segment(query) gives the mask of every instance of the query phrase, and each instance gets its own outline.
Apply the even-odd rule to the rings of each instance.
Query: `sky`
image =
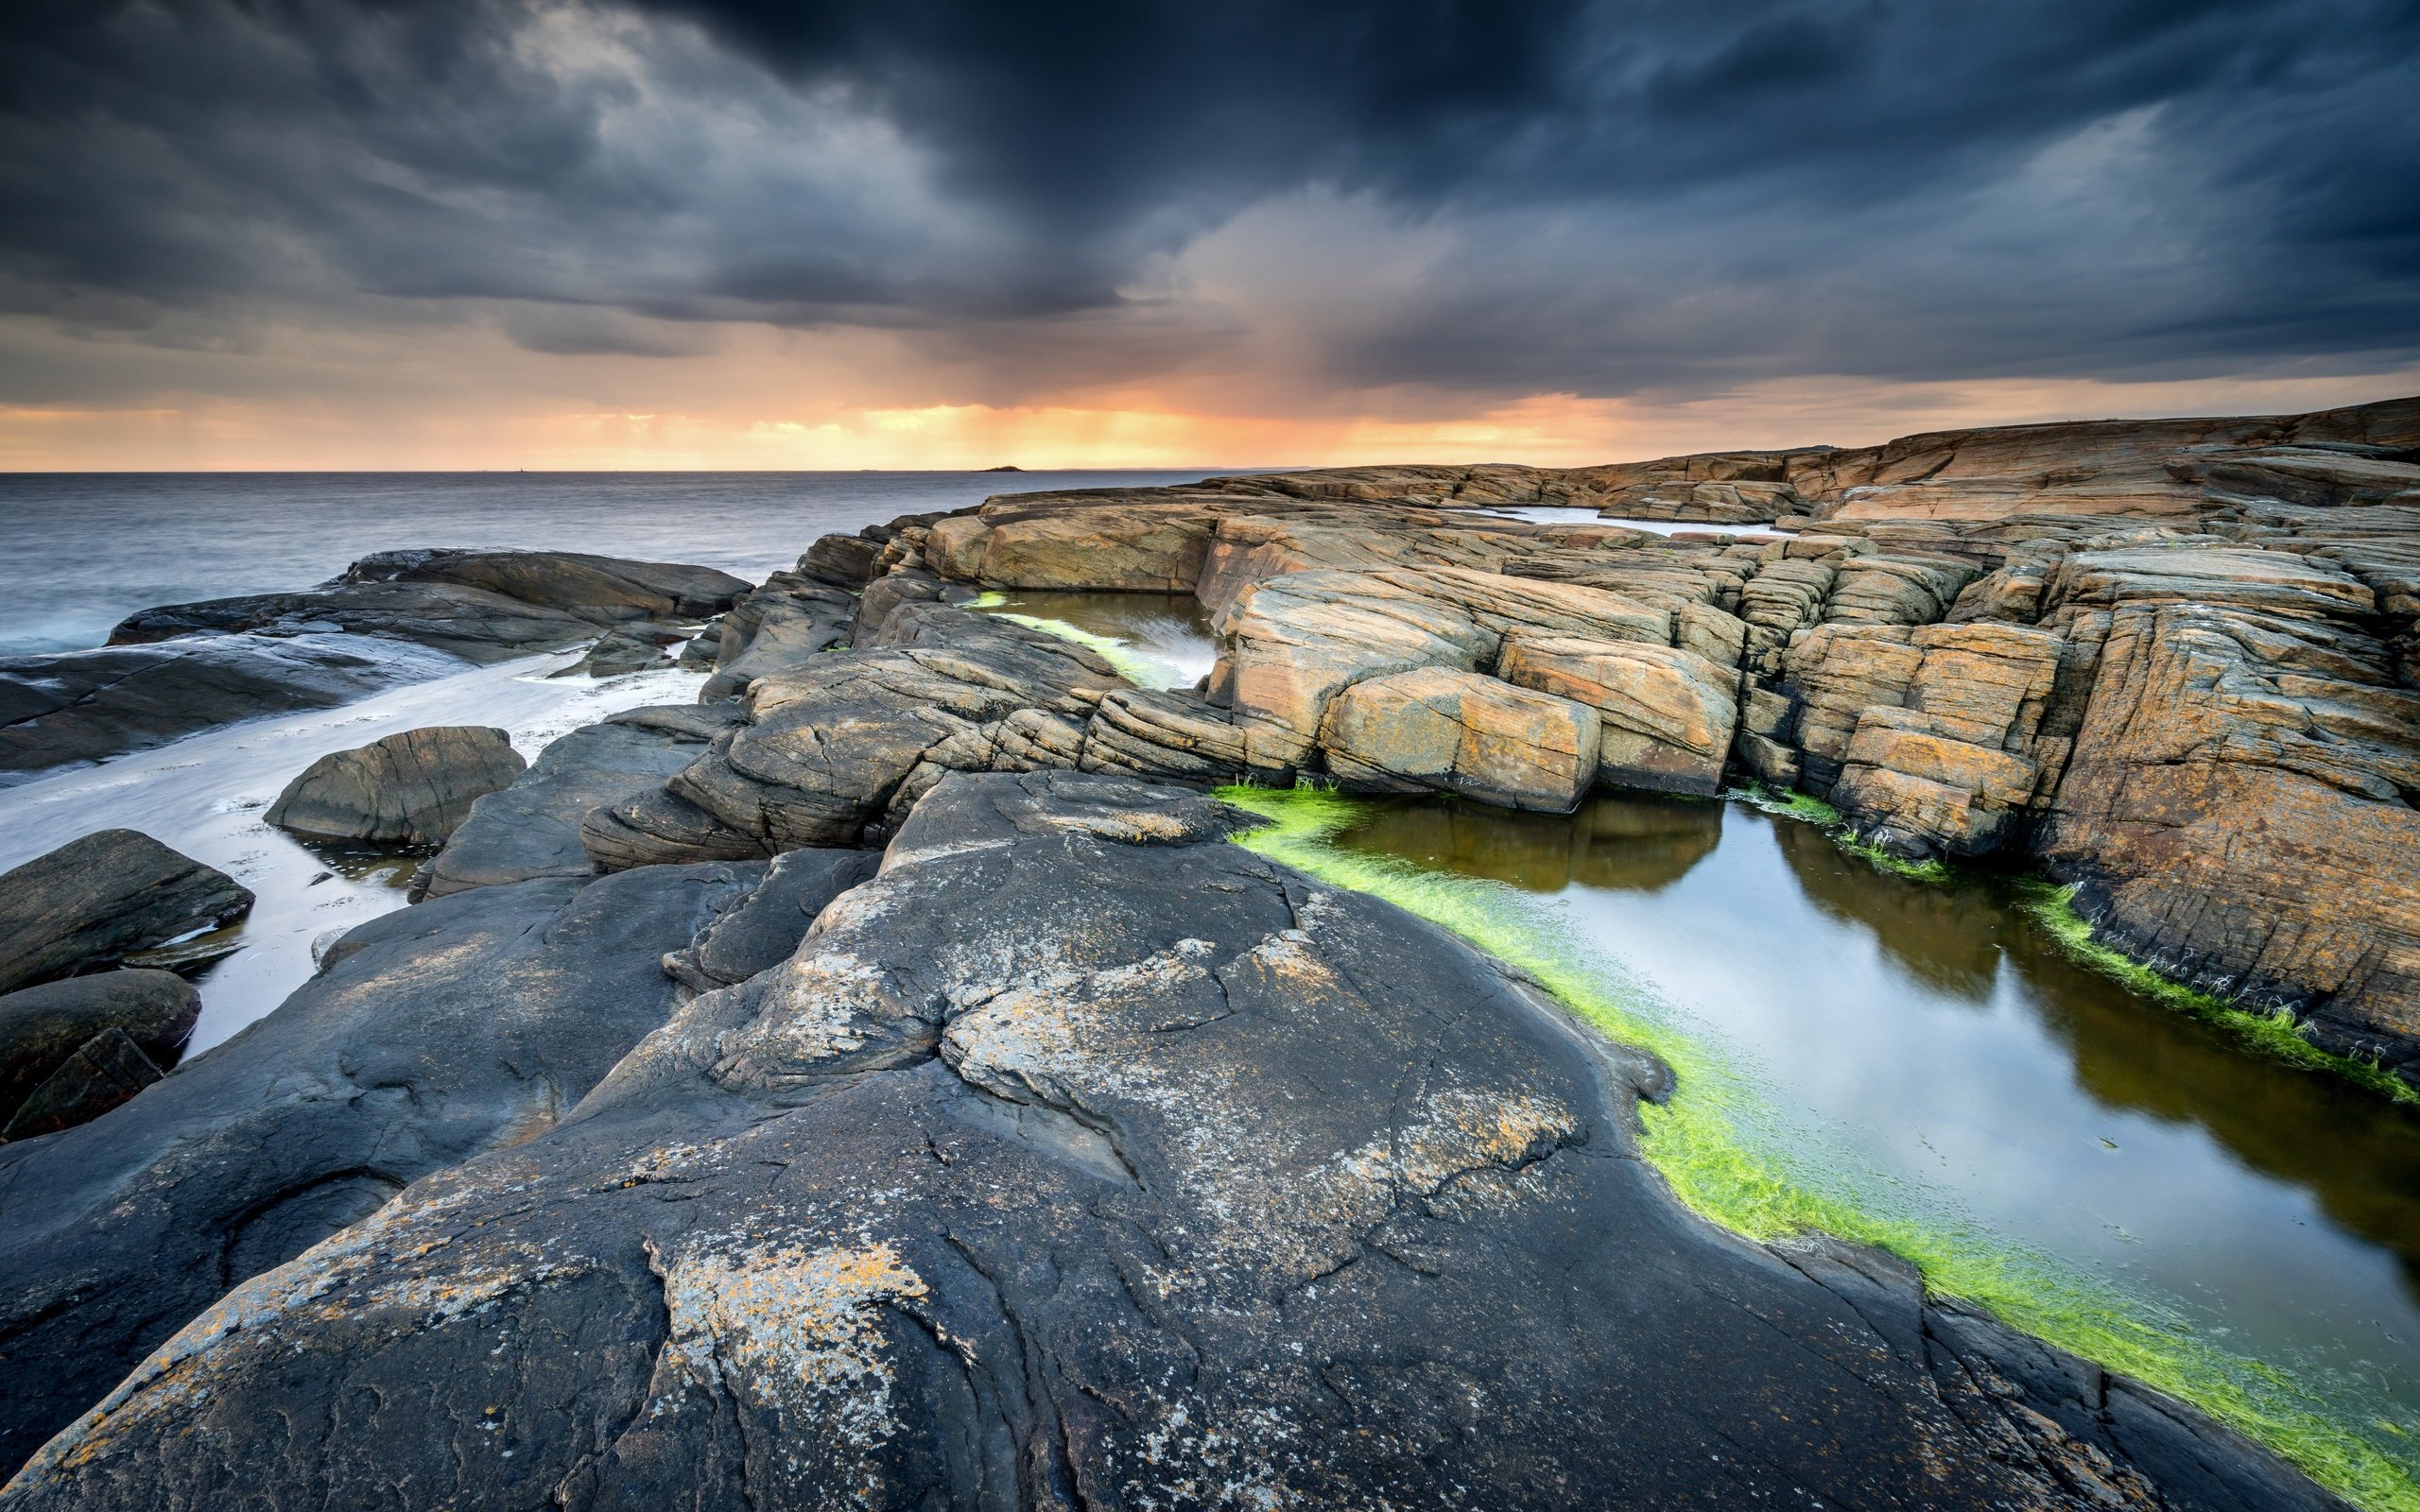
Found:
[[[1582,464],[1723,447],[1867,442],[1923,429],[2091,416],[2296,411],[2420,391],[2420,0],[14,0],[0,9],[0,469],[1265,466],[1405,460]]]

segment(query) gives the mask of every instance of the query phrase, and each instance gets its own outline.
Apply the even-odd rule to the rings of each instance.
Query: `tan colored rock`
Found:
[[[2331,1044],[2411,1059],[2420,1022],[2420,693],[2394,686],[2387,650],[2376,640],[2341,627],[2201,605],[2127,605],[2115,610],[2084,721],[2038,849],[2048,861],[2087,884],[2083,905],[2118,944],[2214,987],[2299,1005]]]
[[[1602,725],[1598,780],[1614,784],[1709,795],[1719,791],[1737,720],[1736,674],[1686,649],[1651,644],[1515,635],[1506,640],[1497,675],[1511,684],[1567,698],[1598,710]]]
[[[1224,647],[1213,689],[1229,701],[1252,768],[1272,772],[1302,766],[1316,744],[1328,704],[1345,687],[1371,678],[1429,666],[1470,670],[1495,661],[1507,633],[1573,634],[1591,639],[1670,643],[1671,614],[1601,590],[1447,568],[1290,574],[1246,589],[1215,621]]]
[[[1324,722],[1320,738],[1331,772],[1349,789],[1392,792],[1449,791],[1502,806],[1564,812],[1574,807],[1594,778],[1602,731],[1597,711],[1571,700],[1520,689],[1483,675],[1441,667],[1428,667],[1355,684],[1338,696]]]

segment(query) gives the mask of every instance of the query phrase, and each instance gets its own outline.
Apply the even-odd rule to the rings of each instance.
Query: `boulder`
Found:
[[[1280,773],[1302,765],[1315,745],[1331,698],[1361,680],[1427,667],[1471,671],[1496,662],[1507,634],[1559,635],[1670,644],[1674,633],[1672,612],[1599,589],[1450,568],[1359,573],[1315,571],[1277,577],[1243,591],[1215,622],[1224,648],[1212,688],[1230,703],[1253,768]]]
[[[1448,791],[1508,807],[1568,812],[1592,782],[1603,736],[1596,709],[1565,697],[1521,689],[1479,674],[1430,667],[1355,683],[1334,699],[1319,738],[1329,769],[1345,788],[1382,792]]]
[[[414,880],[415,898],[441,897],[470,888],[544,878],[571,880],[591,876],[596,868],[583,843],[582,824],[592,812],[645,796],[695,758],[707,743],[737,722],[737,712],[727,707],[670,706],[627,711],[558,738],[510,784],[473,802],[468,816]]]
[[[89,834],[0,875],[0,982],[2,992],[110,963],[128,954],[225,924],[250,910],[253,894],[216,868],[195,861],[137,832],[117,828]]]
[[[490,727],[428,727],[391,734],[366,746],[322,756],[287,783],[265,816],[266,822],[309,839],[392,845],[434,845],[443,842],[467,817],[475,799],[510,785],[528,765],[510,745],[507,730]]]
[[[195,1059],[104,1121],[0,1149],[0,1460],[19,1464],[229,1286],[277,1265],[377,1209],[412,1181],[488,1149],[526,1143],[561,1120],[640,1038],[665,1022],[683,992],[660,963],[751,893],[762,865],[634,871],[583,887],[553,880],[501,886],[391,913],[353,930],[333,964],[241,1035]]]
[[[1105,694],[1131,686],[1095,653],[1070,642],[989,615],[927,602],[901,604],[887,616],[881,633],[859,649],[819,656],[792,670],[755,679],[743,700],[744,721],[665,784],[670,793],[729,833],[776,851],[804,847],[848,847],[886,837],[920,797],[951,770],[986,770],[1004,759],[1027,764],[1044,731],[1031,723],[1037,711],[1079,728]],[[615,809],[614,841],[625,842],[624,830],[690,843],[689,813],[653,806]]]
[[[610,631],[592,644],[579,662],[550,675],[557,678],[579,677],[607,679],[648,671],[664,670],[672,665],[666,649],[683,638],[679,628],[655,627],[623,628]]]
[[[581,1508],[1038,1505],[1737,1506],[1788,1485],[1811,1504],[2082,1512],[2118,1486],[2138,1505],[2318,1510],[2333,1501],[2208,1419],[1927,1295],[1908,1266],[1837,1244],[1760,1248],[1695,1219],[1635,1151],[1634,1100],[1658,1069],[1594,1041],[1530,987],[1431,925],[1218,842],[1235,817],[1196,794],[1055,773],[949,778],[902,828],[881,873],[834,902],[788,961],[682,1005],[551,1131],[424,1177],[362,1223],[239,1287],[166,1340],[26,1466],[7,1493],[21,1509],[356,1506],[407,1493],[424,1504]]]
[[[18,1141],[53,1133],[86,1123],[120,1106],[163,1077],[161,1071],[124,1030],[112,1027],[95,1035],[74,1052],[25,1099],[0,1130],[0,1141]]]
[[[73,977],[0,995],[0,1121],[5,1121],[35,1089],[90,1040],[109,1029],[123,1030],[153,1064],[173,1066],[200,1012],[200,996],[191,983],[166,971],[120,970]]]
[[[738,696],[755,677],[797,667],[813,656],[847,644],[860,603],[851,593],[800,575],[775,574],[765,585],[749,593],[724,619],[713,674],[699,696],[710,700]]]
[[[1601,742],[1598,757],[1598,781],[1614,784],[1704,795],[1719,792],[1737,717],[1736,673],[1685,649],[1643,644],[1515,635],[1506,641],[1497,675],[1509,683],[1588,705],[1600,714]]]
[[[875,560],[885,543],[863,535],[828,535],[819,538],[796,564],[799,575],[848,591],[859,591],[873,577]]]

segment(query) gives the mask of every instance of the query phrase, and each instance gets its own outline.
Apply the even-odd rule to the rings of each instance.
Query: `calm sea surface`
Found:
[[[916,513],[974,506],[994,492],[1189,482],[1210,469],[1181,472],[943,472],[210,473],[0,474],[0,656],[96,645],[126,614],[163,603],[310,587],[372,551],[409,547],[475,546],[549,548],[712,565],[754,579],[792,562],[819,536]]]

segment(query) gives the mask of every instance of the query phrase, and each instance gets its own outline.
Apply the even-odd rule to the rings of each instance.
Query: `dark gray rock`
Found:
[[[671,793],[737,834],[753,836],[773,851],[806,846],[852,846],[885,838],[923,794],[950,770],[982,770],[999,764],[1007,721],[1035,711],[1080,721],[1105,692],[1129,685],[1106,662],[1083,647],[994,616],[932,603],[913,603],[894,610],[871,646],[821,656],[758,681],[745,701],[745,721],[666,784]],[[655,824],[654,816],[616,810],[616,817],[635,832]]]
[[[380,554],[355,562],[345,576],[313,590],[173,605],[141,611],[118,625],[104,649],[0,660],[0,774],[35,772],[72,763],[100,761],[235,720],[341,704],[389,686],[461,670],[461,662],[488,662],[590,643],[601,628],[698,619],[718,612],[748,588],[745,581],[712,569],[550,552],[422,550]]]
[[[851,591],[861,590],[872,578],[885,541],[869,536],[830,534],[818,539],[799,561],[796,568],[801,575]]]
[[[118,625],[110,644],[131,644],[201,632],[337,630],[402,639],[440,647],[475,661],[491,661],[574,644],[594,637],[597,628],[642,621],[700,618],[719,612],[749,587],[745,581],[712,569],[554,552],[423,549],[376,554],[356,562],[340,577],[313,590],[196,602],[143,610]]]
[[[714,675],[700,691],[700,699],[711,700],[737,696],[757,677],[795,668],[819,654],[848,644],[858,600],[847,591],[794,574],[776,573],[725,615]]]
[[[0,660],[0,782],[66,765],[99,762],[243,718],[338,706],[391,686],[463,670],[460,659],[428,647],[330,632],[288,637],[198,635],[145,644]]]
[[[1788,1257],[1713,1230],[1683,1210],[1634,1150],[1634,1098],[1656,1078],[1456,939],[1375,900],[1330,889],[1214,838],[1234,817],[1200,794],[1056,773],[950,778],[923,800],[876,877],[830,905],[790,962],[684,1005],[549,1133],[426,1178],[342,1238],[235,1291],[162,1347],[12,1483],[10,1508],[363,1505],[384,1501],[524,1507],[1356,1506],[1727,1507],[1787,1503],[1853,1508],[2321,1507],[2329,1502],[2221,1429],[2083,1368],[2014,1366],[1910,1282],[1848,1252]],[[2139,1404],[2198,1443],[2199,1457],[2168,1456]]]
[[[652,562],[565,552],[458,549],[404,550],[374,554],[354,563],[341,580],[346,583],[413,582],[452,584],[498,593],[526,603],[564,610],[601,624],[657,619],[699,619],[726,610],[750,586],[745,580],[716,569],[694,565]]]
[[[682,637],[660,627],[616,629],[598,639],[579,662],[550,675],[559,678],[578,676],[603,679],[668,668],[672,665],[666,649]]]
[[[250,909],[254,895],[231,878],[136,832],[119,829],[95,832],[0,875],[0,992],[113,962],[127,954],[228,922]]]
[[[675,664],[682,670],[712,672],[717,664],[726,616],[717,616],[708,622],[683,646]]]
[[[511,785],[475,801],[467,818],[415,880],[415,897],[441,897],[466,889],[540,878],[579,879],[595,871],[581,842],[580,824],[589,812],[650,792],[695,758],[713,732],[728,728],[737,716],[735,711],[679,708],[632,710],[558,738]]]
[[[530,1140],[559,1120],[683,995],[660,963],[753,887],[762,866],[648,869],[593,884],[534,881],[392,913],[354,930],[343,957],[236,1038],[196,1058],[104,1122],[0,1149],[0,1269],[12,1282],[0,1298],[0,1460],[14,1465],[98,1398],[151,1348],[235,1283],[281,1263],[373,1210],[414,1179],[486,1150]]]
[[[57,1132],[89,1122],[120,1106],[162,1078],[162,1072],[124,1030],[112,1027],[94,1036],[68,1057],[21,1105],[0,1131],[0,1141],[14,1142]]]
[[[366,746],[323,756],[288,782],[265,816],[266,822],[307,838],[401,845],[435,845],[444,840],[466,819],[475,799],[510,784],[528,765],[512,747],[506,730],[491,727],[429,727],[391,734]]]
[[[937,603],[942,601],[949,589],[936,574],[922,566],[890,571],[868,584],[859,599],[851,632],[852,644],[861,646],[870,645],[882,630],[893,612],[909,603]]]
[[[200,996],[191,983],[169,971],[153,970],[123,970],[69,978],[0,995],[0,1122],[4,1122],[34,1090],[92,1038],[111,1028],[124,1030],[150,1061],[164,1067],[174,1064],[199,1014]]]
[[[690,948],[666,956],[665,969],[679,980],[701,992],[737,984],[787,959],[798,948],[809,925],[837,896],[873,876],[883,857],[880,851],[845,850],[798,850],[773,859],[764,879],[744,902],[721,917]]]

